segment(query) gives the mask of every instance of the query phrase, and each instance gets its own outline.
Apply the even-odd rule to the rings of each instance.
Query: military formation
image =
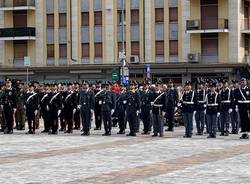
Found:
[[[218,133],[222,136],[229,136],[229,134],[237,134],[241,131],[240,139],[249,139],[250,125],[250,88],[247,78],[242,77],[239,82],[235,80],[229,81],[222,79],[214,80],[204,79],[200,79],[194,84],[187,80],[184,86],[176,87],[172,80],[165,83],[159,80],[152,83],[149,79],[140,84],[135,81],[131,81],[127,86],[123,84],[119,85],[116,83],[96,81],[96,84],[91,84],[87,81],[68,83],[39,84],[38,82],[33,82],[27,86],[20,81],[16,81],[6,80],[0,87],[0,117],[1,131],[5,134],[13,134],[13,129],[21,130],[25,130],[25,125],[28,121],[28,130],[26,134],[34,134],[38,131],[41,119],[43,120],[44,128],[41,133],[56,134],[63,132],[70,135],[75,130],[82,130],[82,136],[89,136],[93,125],[95,126],[94,130],[104,130],[103,136],[110,136],[113,127],[118,125],[119,129],[118,134],[125,134],[126,129],[129,129],[127,136],[136,136],[139,132],[144,135],[158,136],[163,137],[165,131],[174,131],[178,114],[185,127],[184,138],[191,138],[193,135],[193,126],[196,122],[196,135],[202,136],[206,134],[208,138],[216,138]],[[140,127],[142,121],[143,127]]]

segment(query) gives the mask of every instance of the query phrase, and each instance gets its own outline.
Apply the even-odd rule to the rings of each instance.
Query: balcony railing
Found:
[[[229,26],[228,19],[224,19],[213,18],[204,20],[200,19],[192,20],[187,20],[186,25],[186,29],[187,31],[194,30],[216,30],[220,29],[224,30],[229,28]]]
[[[35,0],[0,0],[0,8],[8,8],[21,7],[25,7],[29,6],[31,7],[35,7]]]
[[[36,35],[36,33],[35,28],[27,27],[23,28],[1,28],[0,31],[0,38],[15,37],[35,37]]]

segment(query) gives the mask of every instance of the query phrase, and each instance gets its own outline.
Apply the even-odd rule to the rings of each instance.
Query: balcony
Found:
[[[35,28],[27,27],[23,28],[1,28],[0,31],[0,40],[35,40],[36,33]]]
[[[215,19],[211,18],[213,19],[199,20],[201,19],[191,20],[187,20],[186,25],[186,32],[189,33],[221,33],[230,31],[228,30],[229,28],[228,19]]]
[[[241,24],[241,32],[246,34],[250,34],[250,19],[246,18],[244,19],[242,19]]]
[[[6,11],[21,10],[35,10],[35,0],[0,0],[0,10]]]

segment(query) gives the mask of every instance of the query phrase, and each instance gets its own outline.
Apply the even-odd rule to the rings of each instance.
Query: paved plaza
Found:
[[[116,135],[117,129],[114,129],[111,137],[101,137],[102,131],[94,131],[90,137],[86,137],[80,136],[81,131],[75,131],[74,134],[67,134],[59,133],[59,135],[40,134],[40,129],[36,135],[25,135],[24,131],[15,132],[13,135],[6,135],[0,134],[0,184],[76,184],[81,183],[92,184],[118,184],[122,183],[139,184],[169,184],[190,183],[194,184],[205,183],[236,184],[234,183],[246,184],[250,184],[250,140],[240,140],[238,135],[231,135],[228,137],[219,137],[216,139],[206,139],[206,135],[202,136],[195,136],[191,139],[182,138],[184,128],[179,126],[174,133],[167,132],[163,138],[154,138],[147,136],[128,137],[120,135]]]

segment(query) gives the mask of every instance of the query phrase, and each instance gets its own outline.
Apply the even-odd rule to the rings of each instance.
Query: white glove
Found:
[[[166,112],[163,111],[162,114],[163,118],[164,116],[165,118]]]
[[[46,107],[47,112],[48,111],[50,110],[50,109],[48,105]]]
[[[136,113],[137,117],[139,114],[139,110],[137,110]]]
[[[2,104],[1,106],[0,106],[2,110],[4,107]]]
[[[38,113],[38,110],[35,110],[34,114],[35,112],[35,117]]]
[[[61,110],[58,110],[58,117],[61,113]]]
[[[235,110],[237,112],[239,112],[239,108],[237,104]]]
[[[24,105],[23,108],[26,109],[26,105]]]
[[[150,110],[150,114],[152,114],[152,110]]]
[[[231,107],[228,111],[229,113],[233,113],[231,112],[233,111]]]
[[[82,109],[80,108],[83,106],[79,105],[77,107],[78,109]]]
[[[12,109],[14,110],[14,113],[16,113],[16,108]]]
[[[177,111],[179,109],[176,107],[175,106],[174,111]]]
[[[217,115],[218,118],[220,116],[220,112],[218,112]]]
[[[111,110],[111,115],[113,115],[114,111],[114,109]]]
[[[204,114],[206,115],[206,110],[204,110]]]
[[[91,111],[92,115],[94,112],[94,110],[92,108]]]
[[[151,104],[152,107],[154,104],[154,102],[149,103]]]
[[[77,109],[73,109],[73,114],[75,114],[76,110]]]
[[[181,103],[180,102],[176,105],[179,107],[181,107]]]
[[[198,111],[194,111],[193,115],[194,113],[194,116],[197,112]]]

